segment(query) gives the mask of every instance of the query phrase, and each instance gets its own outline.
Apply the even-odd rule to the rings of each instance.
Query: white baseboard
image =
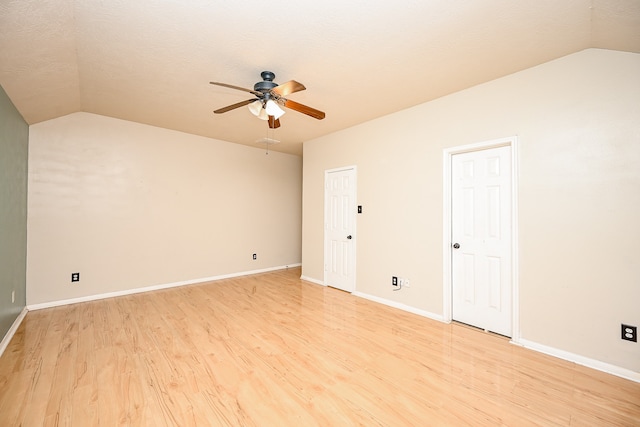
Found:
[[[27,307],[25,306],[13,323],[0,343],[0,357],[1,357],[17,330],[20,325],[25,317],[28,311]]]
[[[636,372],[631,370],[576,354],[555,348],[547,346],[531,341],[525,339],[521,339],[512,343],[528,349],[536,351],[594,369],[636,382],[640,383],[640,372]]]
[[[610,374],[636,382],[640,383],[640,372],[636,372],[631,370],[576,354],[544,345],[524,339],[519,339],[517,342],[512,340],[512,343],[534,351],[540,352],[557,358],[565,360]],[[400,303],[382,298],[359,292],[354,292],[353,295],[419,315],[425,317],[438,321],[446,323],[443,316],[419,309]]]
[[[352,295],[369,300],[415,314],[435,320],[442,322],[444,322],[444,319],[442,315],[438,315],[427,311],[422,310],[400,303],[368,294],[356,291],[353,291]],[[323,286],[326,286],[324,282],[313,278],[302,275],[299,279]]]
[[[225,279],[263,273],[301,266],[301,264],[297,263],[263,269],[234,273],[190,280],[150,286],[146,287],[130,289],[69,299],[27,305],[27,309],[31,311],[78,303],[86,302],[121,296],[147,292],[188,285],[220,280]]]
[[[445,322],[443,316],[436,314],[423,310],[418,309],[405,304],[400,303],[383,298],[356,291],[353,295],[363,298],[392,307],[415,314],[435,320],[442,322]]]
[[[300,279],[305,281],[313,283],[318,285],[325,286],[326,286],[323,281],[318,280],[307,276],[301,275]]]

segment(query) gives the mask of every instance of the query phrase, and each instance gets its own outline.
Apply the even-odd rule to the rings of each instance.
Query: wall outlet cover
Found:
[[[623,324],[621,326],[621,339],[634,342],[637,342],[637,327]]]

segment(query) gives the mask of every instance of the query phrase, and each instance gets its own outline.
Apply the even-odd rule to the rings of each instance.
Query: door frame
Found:
[[[519,316],[519,297],[518,242],[518,180],[518,136],[511,136],[503,138],[459,146],[443,149],[443,156],[443,320],[449,324],[452,320],[453,305],[452,296],[452,253],[451,249],[452,233],[452,160],[453,155],[507,146],[511,147],[511,263],[512,297],[512,332],[511,343],[518,343],[520,339]]]
[[[323,285],[328,287],[327,278],[327,265],[328,241],[327,230],[328,214],[327,210],[328,206],[327,199],[328,194],[327,190],[328,180],[331,173],[353,170],[353,182],[354,188],[353,193],[352,208],[357,207],[357,166],[353,165],[330,169],[324,171],[324,192],[323,196],[324,200],[323,212],[324,210],[323,221]],[[356,264],[357,258],[356,251],[357,247],[356,243],[358,239],[356,227],[357,227],[357,218],[356,209],[352,209],[351,218],[353,230],[351,234],[355,237],[352,242],[351,252],[353,259],[351,260],[353,268],[352,279],[349,292],[352,293],[356,291]]]

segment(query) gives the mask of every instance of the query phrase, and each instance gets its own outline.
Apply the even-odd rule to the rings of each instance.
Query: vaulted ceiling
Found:
[[[459,0],[351,0],[272,0],[267,2],[258,0],[0,0],[0,83],[29,125],[78,111],[89,112],[257,147],[256,140],[267,137],[282,141],[271,149],[301,155],[302,142],[588,48],[603,48],[640,53],[640,0]],[[214,116],[212,110],[250,98],[250,94],[208,83],[218,81],[251,89],[263,70],[274,71],[278,83],[296,79],[308,89],[289,95],[290,99],[327,112],[321,121],[290,110],[280,119],[283,126],[273,131],[244,107]]]

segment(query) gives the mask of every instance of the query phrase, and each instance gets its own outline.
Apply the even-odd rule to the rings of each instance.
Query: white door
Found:
[[[511,146],[506,146],[452,155],[452,176],[452,319],[511,337],[512,333],[512,319],[511,204]]]
[[[354,168],[341,170],[329,171],[325,172],[325,257],[324,266],[325,272],[324,283],[329,286],[350,292],[355,291],[355,218],[356,210],[355,205],[356,177]]]

